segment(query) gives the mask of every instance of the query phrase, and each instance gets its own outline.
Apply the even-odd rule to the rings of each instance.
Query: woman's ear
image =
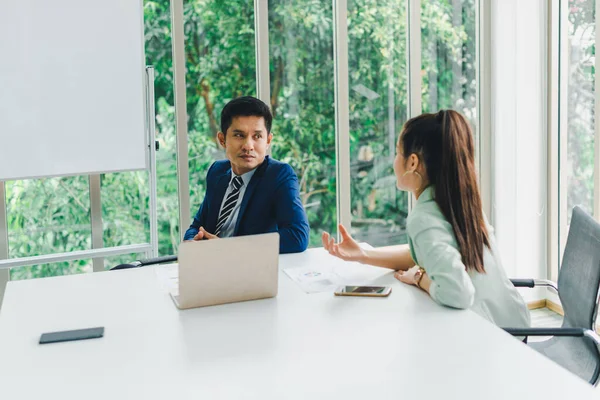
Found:
[[[419,169],[420,163],[420,161],[418,157],[415,153],[412,153],[409,158],[409,161],[407,170],[413,171],[413,172]]]

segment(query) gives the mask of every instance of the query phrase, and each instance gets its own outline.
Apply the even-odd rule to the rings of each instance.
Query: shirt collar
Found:
[[[244,184],[244,186],[246,186],[247,187],[252,177],[256,171],[257,168],[254,169],[244,174],[238,176],[240,176],[241,177]],[[232,172],[231,178],[229,183],[231,186],[231,184],[233,180],[237,175],[232,171]]]
[[[431,185],[427,187],[426,187],[418,198],[417,203],[424,203],[433,200],[433,186]]]

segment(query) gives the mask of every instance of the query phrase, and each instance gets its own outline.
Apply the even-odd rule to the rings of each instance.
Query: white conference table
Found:
[[[277,298],[181,311],[177,310],[157,277],[156,266],[137,269],[12,282],[8,284],[0,316],[0,399],[312,399],[439,399],[583,399],[597,396],[592,387],[470,311],[453,310],[435,304],[424,292],[396,281],[390,273],[378,279],[378,283],[394,286],[389,298],[334,297],[332,293],[307,294],[281,270]],[[104,326],[106,335],[100,339],[44,345],[37,345],[41,332]],[[313,249],[301,254],[280,256],[280,268],[341,262],[320,249]]]

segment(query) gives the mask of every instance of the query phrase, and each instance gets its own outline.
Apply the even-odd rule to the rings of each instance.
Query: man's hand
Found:
[[[199,241],[204,239],[204,234],[202,230],[203,230],[202,226],[199,231],[193,238],[194,241]]]
[[[218,239],[218,236],[215,235],[208,232],[202,227],[200,227],[199,232],[194,236],[193,240],[196,241],[205,240]]]

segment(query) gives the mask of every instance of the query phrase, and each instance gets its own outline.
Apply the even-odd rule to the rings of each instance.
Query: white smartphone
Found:
[[[341,286],[333,293],[337,296],[356,296],[379,297],[387,297],[391,292],[391,287],[383,286]]]

